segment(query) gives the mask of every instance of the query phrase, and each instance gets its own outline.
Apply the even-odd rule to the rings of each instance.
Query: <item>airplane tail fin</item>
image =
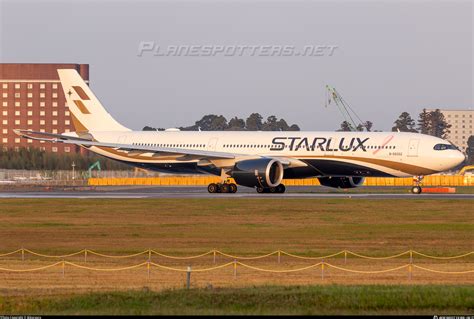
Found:
[[[69,107],[74,126],[77,132],[84,133],[91,131],[131,131],[119,123],[108,113],[75,69],[57,69],[58,73],[67,103]]]

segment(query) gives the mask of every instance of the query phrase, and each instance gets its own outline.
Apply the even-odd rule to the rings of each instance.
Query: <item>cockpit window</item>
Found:
[[[448,144],[437,144],[434,146],[434,150],[446,150],[451,149],[456,150],[456,147],[454,145]]]

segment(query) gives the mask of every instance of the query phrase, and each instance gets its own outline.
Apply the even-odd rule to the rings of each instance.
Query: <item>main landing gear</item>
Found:
[[[413,179],[414,186],[412,187],[411,192],[414,194],[421,194],[422,192],[422,186],[421,188],[422,181],[424,177],[425,176],[414,176]]]
[[[211,193],[236,193],[237,191],[237,185],[233,183],[212,183],[208,185],[208,192]]]
[[[286,187],[282,184],[277,185],[279,186],[266,188],[262,187],[257,187],[256,189],[258,193],[284,193],[286,189]]]

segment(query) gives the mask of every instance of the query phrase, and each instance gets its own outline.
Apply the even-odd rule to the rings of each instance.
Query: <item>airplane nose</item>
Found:
[[[457,166],[464,162],[467,158],[467,157],[463,152],[459,151],[457,151],[453,156],[452,158],[453,166]]]

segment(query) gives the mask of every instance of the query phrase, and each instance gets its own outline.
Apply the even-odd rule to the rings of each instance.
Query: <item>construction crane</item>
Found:
[[[329,106],[333,100],[338,108],[344,119],[348,124],[351,131],[356,131],[358,126],[363,126],[363,122],[354,110],[350,106],[342,97],[336,89],[326,84],[326,100],[325,107]],[[355,120],[360,121],[357,125]]]

